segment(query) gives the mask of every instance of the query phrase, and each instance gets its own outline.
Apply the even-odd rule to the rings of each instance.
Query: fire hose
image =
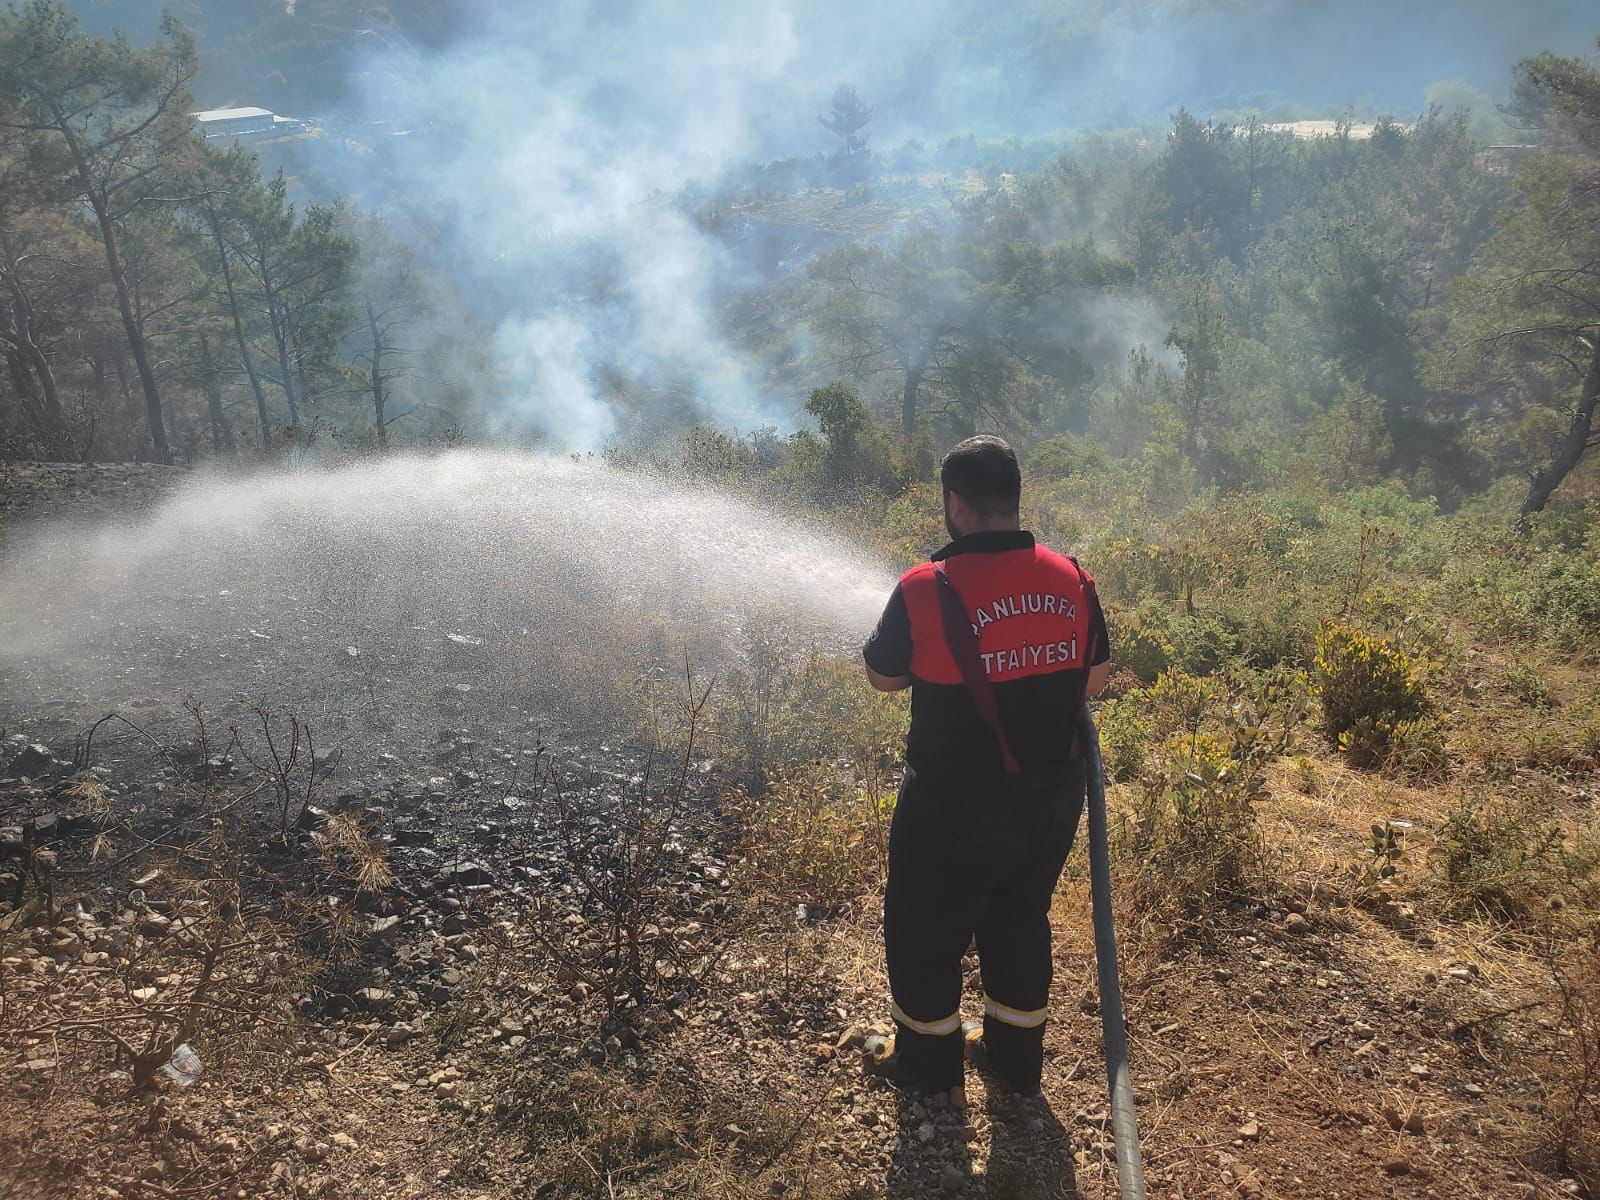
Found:
[[[1109,1111],[1114,1143],[1120,1200],[1145,1200],[1146,1195],[1127,1054],[1112,903],[1104,777],[1097,729],[1086,705],[1083,711],[1080,735],[1086,761],[1089,846],[1094,940],[1109,1096]]]

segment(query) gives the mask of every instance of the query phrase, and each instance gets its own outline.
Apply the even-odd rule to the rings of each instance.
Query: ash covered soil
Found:
[[[0,555],[37,561],[40,532],[60,543],[39,576],[58,623],[49,643],[0,661],[0,1066],[0,1194],[21,1197],[1114,1196],[1082,849],[1057,899],[1057,969],[1044,1100],[1019,1101],[971,1075],[967,1110],[907,1101],[860,1071],[858,1045],[887,1018],[875,899],[837,911],[778,905],[750,897],[714,740],[685,738],[680,643],[658,629],[616,650],[585,640],[564,657],[551,631],[578,636],[583,610],[526,612],[499,579],[441,602],[395,578],[315,594],[277,558],[255,564],[280,586],[235,598],[185,593],[183,563],[217,554],[176,540],[126,569],[141,613],[89,613],[68,594],[79,544],[55,522],[135,518],[163,502],[180,474],[160,467],[13,467],[0,480]],[[1536,950],[1464,925],[1432,926],[1401,903],[1379,913],[1329,905],[1312,882],[1294,883],[1287,900],[1219,913],[1213,938],[1162,956],[1133,951],[1124,984],[1152,1196],[1534,1197],[1578,1194],[1582,1187],[1531,1156],[1538,1064],[1551,1050],[1550,1023],[1479,1020],[1535,997],[1544,983]],[[1335,785],[1316,798],[1278,787],[1262,818],[1294,863],[1325,858],[1377,819],[1440,820],[1440,797],[1352,777],[1328,763]],[[183,1083],[178,1043],[191,1047],[204,1072]],[[645,737],[645,711],[676,713],[661,736]],[[405,627],[404,638],[371,636],[370,621]]]

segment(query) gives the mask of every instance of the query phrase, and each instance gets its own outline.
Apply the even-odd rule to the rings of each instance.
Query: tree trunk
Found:
[[[364,305],[373,346],[371,357],[370,384],[375,414],[375,428],[380,447],[388,448],[387,426],[385,415],[386,398],[381,367],[381,362],[384,348],[381,331],[369,296],[364,296]]]
[[[84,463],[93,462],[92,455],[100,417],[109,412],[109,401],[106,370],[104,364],[97,358],[92,355],[86,355],[84,361],[89,370],[89,378],[94,397],[94,410],[89,416],[87,433],[84,445],[79,456]]]
[[[918,390],[932,355],[931,347],[908,365],[902,400],[902,429],[908,439],[916,436],[919,404]]]
[[[20,398],[50,457],[62,461],[72,459],[72,442],[51,364],[35,339],[30,298],[16,271],[16,264],[0,234],[0,251],[5,253],[5,269],[0,273],[11,296],[10,315],[10,335],[16,347],[17,361],[10,365],[17,384]],[[38,385],[36,390],[31,384],[35,379]]]
[[[297,395],[301,403],[309,404],[312,396],[305,369],[305,357],[300,345],[297,329],[292,320],[286,313],[287,342],[291,361],[294,365],[297,379]]]
[[[268,284],[266,293],[280,373],[281,385],[284,391],[289,412],[289,424],[297,430],[300,424],[299,407],[294,385],[293,369],[286,325],[287,317],[279,312],[276,299]]]
[[[49,403],[43,398],[29,359],[22,350],[7,347],[4,354],[20,408],[36,433],[45,458],[50,461],[70,461],[73,457],[71,442],[63,423],[52,415]]]
[[[243,330],[241,313],[227,252],[214,211],[208,204],[208,215],[221,264],[235,336],[243,368],[249,381],[256,403],[263,452],[270,450],[270,421],[262,385],[255,369],[247,340]]]
[[[258,241],[258,267],[280,374],[280,383],[286,398],[290,426],[298,430],[300,422],[298,401],[295,392],[291,368],[291,357],[287,326],[288,313],[280,304],[279,294],[272,285],[267,253]]]
[[[222,408],[222,391],[221,374],[216,366],[211,353],[208,335],[201,334],[201,345],[203,385],[207,401],[214,452],[220,455],[225,453],[231,456],[234,452],[234,440],[231,427]]]
[[[21,351],[7,346],[4,351],[5,360],[19,405],[39,436],[46,458],[53,458],[54,452],[51,446],[49,435],[42,418],[42,406],[39,401],[35,384]]]
[[[119,389],[125,415],[131,417],[138,406],[132,393],[126,369],[126,362],[122,356],[118,355],[113,360],[113,366],[117,377]]]
[[[18,322],[23,341],[23,353],[30,363],[41,389],[44,426],[47,439],[53,443],[54,452],[63,459],[72,459],[71,439],[52,368],[47,358],[32,338],[31,326],[24,318]]]
[[[91,205],[98,224],[123,326],[137,370],[144,395],[151,438],[159,461],[165,465],[171,461],[159,390],[142,333],[134,313],[126,275],[122,265],[115,231],[106,196],[95,187],[87,161],[69,122],[58,114],[60,126],[72,156],[83,195]]]
[[[1577,465],[1588,446],[1593,433],[1594,414],[1600,397],[1600,341],[1596,342],[1576,405],[1560,448],[1553,461],[1534,475],[1519,514],[1519,524],[1526,529],[1528,516],[1544,509],[1554,491]]]

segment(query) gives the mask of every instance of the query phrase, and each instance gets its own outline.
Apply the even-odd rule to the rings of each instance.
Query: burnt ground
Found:
[[[649,757],[634,724],[565,725],[560,696],[477,697],[472,649],[441,650],[434,689],[421,705],[329,704],[316,713],[318,769],[303,755],[278,783],[251,696],[203,695],[204,742],[182,692],[129,679],[115,691],[0,675],[0,1067],[0,1196],[979,1196],[1114,1195],[1083,863],[1077,850],[1058,902],[1057,978],[1044,1102],[1018,1102],[971,1078],[966,1112],[911,1102],[861,1073],[854,1045],[886,1013],[874,899],[826,913],[760,902],[718,799],[729,785],[709,754]],[[1358,776],[1329,761],[1311,793],[1283,775],[1260,812],[1285,885],[1282,899],[1218,911],[1205,937],[1176,943],[1138,926],[1125,929],[1128,1022],[1151,1196],[1533,1197],[1584,1194],[1548,1152],[1548,1096],[1567,1052],[1539,944],[1495,926],[1420,917],[1400,879],[1390,906],[1355,907],[1328,885],[1371,821],[1402,817],[1425,831],[1443,818],[1443,797]],[[48,516],[125,512],[162,494],[162,468],[10,471],[0,511],[13,531]],[[160,1069],[179,1039],[194,1047],[205,1073],[185,1087]],[[1593,819],[1593,775],[1562,782],[1574,811]],[[182,647],[198,677],[228,646]],[[281,761],[289,736],[282,708],[269,721]]]

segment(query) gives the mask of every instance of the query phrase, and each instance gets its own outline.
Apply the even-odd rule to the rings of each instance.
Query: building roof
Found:
[[[190,114],[195,120],[204,123],[223,120],[270,117],[274,115],[271,111],[257,107],[239,107],[199,111]]]
[[[1336,136],[1341,122],[1333,119],[1267,123],[1261,127],[1269,132],[1286,132],[1302,140]],[[1350,140],[1369,140],[1377,127],[1377,122],[1344,122]],[[1408,124],[1395,123],[1395,127],[1404,132],[1409,132],[1412,127]]]

